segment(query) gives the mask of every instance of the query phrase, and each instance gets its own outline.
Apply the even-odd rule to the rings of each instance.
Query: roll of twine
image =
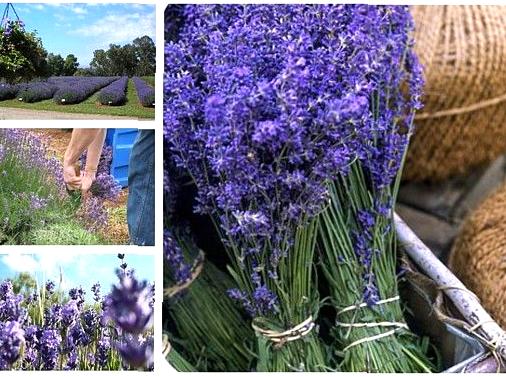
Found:
[[[460,280],[472,291],[478,296],[483,307],[487,310],[500,326],[506,328],[506,280],[505,276],[506,266],[506,181],[502,186],[480,204],[465,220],[460,232],[455,241],[449,257],[449,267]]]
[[[182,283],[165,289],[164,292],[164,296],[171,298],[190,287],[193,282],[199,277],[203,269],[204,265],[205,258],[205,254],[201,249],[198,256],[195,260],[192,267],[191,272],[190,278]]]
[[[416,27],[413,35],[415,42],[415,50],[424,69],[425,84],[422,112],[415,116],[416,130],[409,147],[403,178],[407,180],[425,180],[436,181],[467,172],[476,166],[491,161],[506,151],[506,63],[506,6],[460,5],[430,6],[417,5],[410,7]]]
[[[279,347],[288,342],[294,341],[302,338],[310,333],[315,326],[312,314],[302,322],[291,328],[287,330],[283,331],[276,331],[268,329],[263,328],[253,322],[252,327],[256,332],[269,340],[274,343]]]

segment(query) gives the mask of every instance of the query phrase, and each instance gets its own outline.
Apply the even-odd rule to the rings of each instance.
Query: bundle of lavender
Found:
[[[210,261],[206,260],[204,253],[196,246],[185,220],[181,218],[175,210],[175,203],[179,200],[181,187],[175,169],[171,169],[171,174],[165,173],[164,186],[165,195],[164,206],[166,228],[164,232],[164,249],[166,266],[164,280],[164,294],[168,307],[170,326],[175,329],[170,338],[172,345],[180,347],[182,353],[174,352],[172,358],[176,359],[178,365],[186,371],[186,363],[197,371],[243,371],[249,369],[253,356],[250,350],[254,337],[253,331],[245,322],[239,311],[230,299],[224,299],[226,292],[232,285],[229,277],[215,267]],[[188,363],[182,362],[184,357]]]
[[[362,314],[362,282],[372,274],[367,257],[362,258],[359,253],[364,238],[369,239],[369,228],[359,229],[355,223],[370,206],[386,214],[394,198],[390,184],[400,169],[398,165],[408,139],[410,121],[421,81],[408,36],[411,27],[407,7],[350,5],[190,5],[181,10],[176,41],[166,42],[164,136],[173,162],[191,177],[198,190],[196,212],[210,217],[220,235],[236,287],[228,291],[228,295],[243,306],[257,335],[256,371],[322,371],[326,370],[427,371],[430,367],[417,340],[404,323],[396,292],[395,257],[386,219],[371,235],[376,241],[376,253],[385,257],[374,258],[375,281],[385,282],[387,290],[380,292],[374,310],[368,295],[365,305],[371,311],[381,313],[396,323],[393,334],[379,336],[375,317],[367,322]],[[318,331],[320,301],[314,264],[317,244],[326,258],[324,269],[331,286],[335,306],[343,309],[347,316],[339,314],[336,334],[339,358],[332,358]],[[342,221],[330,212],[348,195]],[[342,234],[356,234],[348,243],[334,241]],[[409,98],[404,100],[400,90],[404,84]],[[395,353],[400,362],[382,355]],[[358,283],[347,286],[346,278]],[[340,255],[349,249],[353,254]],[[359,314],[360,324],[353,320]]]
[[[396,269],[397,260],[392,208],[396,198],[404,157],[412,130],[412,122],[415,110],[421,107],[420,99],[423,82],[420,66],[411,48],[413,42],[408,38],[413,26],[407,7],[386,7],[359,6],[347,8],[351,20],[330,49],[335,51],[341,46],[339,85],[339,96],[334,89],[319,94],[323,98],[333,98],[323,104],[328,110],[330,128],[342,139],[341,170],[329,185],[330,204],[320,216],[320,240],[322,256],[322,267],[330,287],[332,299],[337,312],[334,330],[337,347],[342,358],[341,368],[348,371],[389,372],[429,372],[433,367],[426,356],[428,344],[411,332],[405,322],[398,292]]]

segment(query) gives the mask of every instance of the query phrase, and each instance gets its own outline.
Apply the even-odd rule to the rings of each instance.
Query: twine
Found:
[[[203,269],[205,257],[204,251],[200,250],[199,254],[194,263],[192,269],[191,275],[189,279],[182,283],[165,289],[164,293],[166,297],[171,298],[181,292],[188,288],[199,276]]]
[[[480,303],[480,299],[479,298],[475,293],[468,289],[464,287],[455,286],[447,285],[444,285],[436,287],[438,288],[436,289],[444,291],[449,290],[460,290],[467,293],[477,300],[478,303]]]
[[[343,350],[344,353],[351,348],[366,342],[374,341],[386,337],[393,335],[397,331],[401,329],[410,330],[406,323],[385,321],[377,322],[369,322],[347,323],[336,321],[336,326],[348,328],[359,328],[390,327],[395,327],[394,329],[386,331],[386,332],[363,338],[355,341],[346,346]],[[361,304],[349,306],[341,310],[337,314],[337,316],[350,311],[357,310],[369,305],[366,303],[359,303]],[[399,295],[379,301],[374,305],[381,305],[401,300]]]
[[[485,100],[466,106],[443,110],[431,113],[421,113],[415,115],[415,120],[434,119],[448,116],[464,114],[488,107],[496,105],[506,101],[506,94],[487,100]]]
[[[163,334],[163,348],[162,353],[165,359],[168,356],[171,350],[171,345],[168,336],[169,335]]]
[[[493,161],[506,150],[506,53],[506,6],[459,5],[441,6],[427,6],[417,5],[410,8],[415,26],[413,37],[415,42],[414,49],[424,69],[425,80],[423,112],[415,116],[416,130],[407,153],[403,180],[438,181],[454,176],[467,173],[474,167]]]
[[[276,331],[262,328],[252,322],[252,327],[255,331],[271,341],[272,342],[277,344],[280,346],[287,342],[294,341],[300,339],[310,333],[315,326],[312,315],[309,316],[309,317],[299,324],[288,330],[281,332]]]
[[[360,304],[348,306],[338,312],[337,315],[338,316],[346,312],[359,309],[368,306],[368,304],[366,303],[360,303]],[[400,298],[398,295],[391,298],[381,300],[375,303],[375,305],[380,305],[393,302],[400,300]]]

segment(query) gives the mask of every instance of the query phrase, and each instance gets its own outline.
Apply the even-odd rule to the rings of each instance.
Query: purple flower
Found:
[[[60,352],[60,345],[62,340],[58,330],[43,330],[42,335],[40,341],[40,355],[42,359],[42,366],[44,370],[53,370],[57,367],[57,363]]]
[[[62,311],[62,322],[63,326],[68,327],[75,324],[76,320],[78,319],[79,311],[78,304],[76,300],[70,300],[63,306]]]
[[[101,286],[99,282],[96,282],[91,288],[91,290],[94,294],[94,299],[97,303],[98,302],[101,300],[100,291]]]
[[[153,337],[149,337],[148,339],[143,339],[139,337],[129,335],[119,342],[118,342],[116,346],[124,362],[131,368],[135,369],[144,368],[151,369],[153,365]]]
[[[55,285],[54,281],[48,280],[46,283],[45,287],[46,291],[47,294],[50,295],[54,293]]]
[[[113,286],[112,290],[107,300],[107,308],[108,314],[123,331],[133,334],[140,334],[151,325],[153,318],[153,310],[150,305],[151,299],[151,289],[146,281],[138,281],[134,276],[118,273],[119,284]]]
[[[181,284],[187,281],[191,278],[191,266],[186,262],[184,258],[182,249],[178,243],[173,237],[171,232],[169,229],[165,229],[164,232],[164,245],[163,243],[165,257],[169,270],[171,280],[177,284]]]
[[[238,267],[246,269],[251,276],[251,266],[263,271],[256,283],[246,291],[244,286],[233,292],[249,311],[270,312],[276,307],[276,292],[266,288],[278,277],[278,267],[283,258],[289,257],[298,227],[319,214],[328,203],[328,182],[346,178],[353,164],[360,164],[373,195],[391,184],[398,173],[411,129],[412,113],[420,97],[422,84],[421,71],[415,56],[410,52],[413,23],[406,6],[336,5],[188,5],[184,11],[185,19],[178,31],[178,40],[166,43],[165,51],[164,104],[164,130],[166,155],[177,168],[190,173],[198,189],[196,212],[212,216],[220,226],[224,245],[237,252]],[[357,249],[364,261],[368,261],[371,248],[368,239],[357,238]],[[358,220],[368,226],[371,217]]]
[[[128,77],[121,77],[107,86],[102,89],[98,94],[98,101],[103,105],[114,106],[123,105],[126,101],[126,92],[128,80]]]
[[[111,347],[110,340],[108,337],[102,336],[98,341],[95,356],[95,361],[100,367],[104,368],[107,364],[109,358]]]
[[[14,321],[8,321],[10,322],[0,323],[0,359],[1,361],[10,365],[14,364],[20,357],[20,351],[25,341],[24,336],[24,332],[21,326],[18,322]]]
[[[133,77],[132,79],[135,86],[140,103],[145,107],[155,107],[155,93],[154,88],[146,84],[147,83],[138,77]]]

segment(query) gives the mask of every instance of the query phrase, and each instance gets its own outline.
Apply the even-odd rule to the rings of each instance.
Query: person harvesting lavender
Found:
[[[154,130],[140,130],[131,152],[129,168],[129,194],[127,208],[127,218],[131,243],[141,245],[154,245]],[[97,174],[97,172],[106,134],[106,129],[74,129],[64,157],[63,173],[64,181],[70,191],[80,191],[85,199],[96,182],[102,189],[98,189],[100,196],[106,199],[115,196],[119,193],[115,183],[111,181],[109,175]],[[80,171],[78,164],[79,159],[85,151],[86,155],[84,166],[84,170]]]

